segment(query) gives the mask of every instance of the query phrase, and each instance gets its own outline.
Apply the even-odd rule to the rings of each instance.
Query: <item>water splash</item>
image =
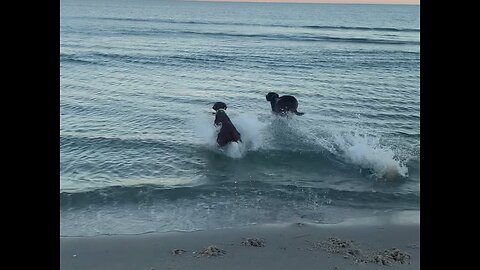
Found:
[[[287,119],[275,117],[270,118],[265,122],[260,121],[256,115],[245,113],[237,115],[232,114],[230,118],[242,136],[242,143],[232,143],[221,149],[217,148],[216,139],[219,129],[214,127],[212,117],[201,115],[196,118],[196,133],[202,144],[208,145],[214,150],[222,153],[231,158],[242,158],[250,151],[254,151],[261,148],[268,149],[279,147],[283,148],[287,147],[302,150],[328,151],[348,163],[359,166],[364,169],[371,171],[376,178],[391,179],[408,176],[408,168],[394,150],[394,146],[382,145],[378,136],[359,127],[349,127],[345,128],[325,125],[320,128],[314,124],[298,118]],[[267,131],[269,136],[265,136]]]
[[[204,144],[210,147],[216,147],[217,143],[216,142],[216,137],[219,131],[219,127],[215,127],[213,123],[214,119],[211,114],[200,114],[195,116],[195,118],[190,120],[190,125],[194,127],[194,137],[196,142],[200,144]]]
[[[244,144],[242,143],[232,142],[228,144],[222,149],[219,150],[223,152],[226,154],[226,155],[232,158],[241,158],[245,156],[247,151]]]
[[[239,115],[232,115],[231,119],[237,129],[241,134],[243,143],[245,144],[246,149],[251,150],[257,150],[265,146],[264,135],[266,124],[260,121],[256,115],[248,113],[243,113]]]
[[[241,135],[242,142],[236,143],[230,143],[222,148],[218,148],[216,140],[220,128],[213,125],[213,117],[209,115],[198,115],[194,120],[194,126],[196,138],[198,143],[206,145],[211,149],[224,154],[232,158],[241,158],[245,156],[248,151],[257,150],[263,146],[264,142],[264,129],[266,125],[258,120],[257,116],[247,113],[237,115],[229,115],[232,122],[240,133]]]
[[[408,176],[408,169],[405,164],[405,158],[401,158],[401,152],[393,145],[380,144],[380,137],[376,135],[374,131],[366,129],[360,126],[355,126],[343,127],[335,125],[324,125],[320,128],[314,123],[296,119],[296,121],[290,121],[287,127],[293,130],[296,138],[297,147],[313,149],[320,151],[327,151],[332,154],[348,163],[359,166],[371,172],[375,178],[392,179]]]
[[[387,146],[381,146],[379,138],[357,133],[352,133],[334,134],[333,138],[339,154],[346,160],[351,163],[358,165],[363,168],[373,170],[374,175],[379,178],[393,179],[400,176],[402,177],[406,177],[408,173],[408,169],[396,156],[394,151]]]

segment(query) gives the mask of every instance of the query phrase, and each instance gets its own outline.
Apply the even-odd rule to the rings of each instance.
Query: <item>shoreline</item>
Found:
[[[403,219],[393,215],[354,219],[337,224],[314,224],[300,223],[265,225],[257,225],[241,228],[232,228],[187,232],[148,233],[137,235],[110,235],[79,237],[60,237],[60,269],[67,270],[92,269],[115,270],[130,269],[152,270],[169,269],[320,269],[380,269],[391,266],[397,269],[420,269],[420,224],[414,213],[410,215],[403,215]]]

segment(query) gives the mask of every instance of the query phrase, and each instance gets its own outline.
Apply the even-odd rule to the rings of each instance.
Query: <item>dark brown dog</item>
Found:
[[[289,95],[285,95],[280,97],[277,93],[271,92],[269,92],[266,96],[266,101],[270,101],[272,110],[273,112],[282,116],[285,116],[289,112],[293,113],[297,115],[302,115],[305,113],[299,112],[297,110],[298,106],[298,102],[296,98],[293,96]]]
[[[217,102],[212,108],[216,111],[215,116],[214,124],[217,126],[221,125],[221,129],[217,136],[217,142],[220,147],[224,146],[231,142],[242,142],[241,135],[237,130],[226,113],[225,111],[227,107],[225,103],[221,102]]]

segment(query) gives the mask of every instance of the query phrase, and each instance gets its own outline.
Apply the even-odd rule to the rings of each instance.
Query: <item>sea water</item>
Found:
[[[60,229],[62,236],[184,231],[247,226],[255,224],[293,222],[337,223],[347,219],[370,216],[392,211],[419,210],[420,182],[420,30],[418,5],[383,5],[230,3],[183,1],[123,0],[62,0],[60,22]],[[213,124],[212,106],[219,100],[228,105],[227,113],[242,136],[242,142],[218,149],[215,141],[218,130]],[[264,96],[269,92],[295,96],[304,115],[285,118],[274,116]]]

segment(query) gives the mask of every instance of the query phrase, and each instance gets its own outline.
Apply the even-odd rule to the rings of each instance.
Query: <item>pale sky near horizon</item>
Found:
[[[334,3],[355,4],[410,4],[419,5],[421,0],[195,0],[198,1],[205,1],[228,2],[267,2],[290,3]]]

